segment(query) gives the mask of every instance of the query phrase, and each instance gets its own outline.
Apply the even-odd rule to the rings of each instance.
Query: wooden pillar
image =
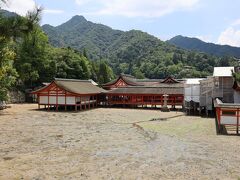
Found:
[[[218,108],[216,108],[217,116],[216,114],[217,118],[218,126],[218,131],[220,131],[221,126],[220,122],[221,124],[221,110],[218,106]]]
[[[75,111],[77,111],[77,106],[76,95],[75,98]]]
[[[96,102],[95,103],[97,104],[95,104],[97,108],[98,104],[98,96],[96,94],[95,98]]]
[[[196,113],[196,109],[197,109],[195,101],[194,103],[193,101],[194,105],[194,116]]]
[[[94,99],[93,106],[95,109],[97,98],[97,96],[95,94]]]
[[[58,88],[55,90],[57,91],[56,94],[56,111],[58,111]]]
[[[163,101],[164,103],[163,99],[163,95],[161,95],[161,108],[163,105]]]
[[[184,107],[184,96],[182,96],[182,98],[181,98],[182,109],[186,108]],[[200,105],[200,104],[199,104]],[[200,107],[200,106],[199,106]]]
[[[95,108],[97,105],[97,95],[95,95],[94,98],[94,104],[93,102]]]
[[[239,134],[239,109],[237,109],[237,124],[236,133]]]
[[[37,94],[37,99],[38,105],[38,109],[40,109],[40,103],[39,98],[39,94]]]
[[[65,91],[64,90],[65,98],[65,111],[67,111],[67,97],[66,96],[67,92]]]
[[[80,103],[79,106],[81,112],[82,109],[82,99],[80,95],[79,99],[80,97]]]
[[[49,110],[49,90],[48,92],[48,112]]]
[[[174,97],[174,110],[176,106],[176,101],[177,97]]]

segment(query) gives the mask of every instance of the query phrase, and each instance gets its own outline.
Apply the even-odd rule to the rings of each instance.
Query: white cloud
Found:
[[[36,5],[34,0],[9,0],[11,1],[7,1],[7,5],[3,5],[2,8],[9,11],[15,12],[21,15],[26,15],[26,13],[30,10],[34,9],[34,8]]]
[[[232,27],[230,27],[228,28],[220,34],[219,38],[218,39],[218,43],[224,45],[225,45],[228,44],[226,45],[236,46],[240,47],[240,30],[235,29]]]
[[[98,0],[98,2],[102,5],[94,12],[87,13],[90,14],[113,15],[118,15],[130,17],[160,17],[173,12],[177,11],[190,10],[197,5],[200,0],[113,0],[109,1],[105,0]],[[83,5],[86,3],[92,2],[96,2],[97,1],[89,0],[75,0],[78,5]]]
[[[76,4],[81,6],[85,4],[86,4],[92,0],[75,0]]]
[[[75,0],[76,4],[81,5],[85,3],[81,0]]]
[[[237,20],[233,21],[231,25],[233,26],[237,26],[240,25],[240,19],[235,19]]]
[[[65,12],[63,10],[51,9],[44,9],[43,12],[49,14],[61,14]]]

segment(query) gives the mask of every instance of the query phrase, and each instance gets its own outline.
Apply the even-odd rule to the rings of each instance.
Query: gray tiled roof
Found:
[[[114,84],[121,78],[129,85],[132,86],[152,86],[150,87],[155,86],[153,87],[158,86],[163,86],[163,84],[167,84],[167,83],[163,83],[165,80],[171,78],[169,77],[165,79],[137,79],[133,76],[124,74],[122,74],[116,79],[112,80],[112,81],[105,84],[103,84],[103,88],[104,87]],[[174,83],[170,83],[168,84],[172,84],[171,85],[180,83],[181,84],[184,82],[182,79],[174,79]],[[182,85],[175,85],[178,86],[182,86]]]
[[[108,91],[108,94],[156,94],[154,95],[159,94],[184,94],[184,88],[180,86],[176,87],[177,86],[172,86],[168,85],[170,86],[164,86],[148,87],[144,86],[126,87],[122,87],[118,88]]]
[[[54,83],[61,88],[69,92],[77,94],[97,94],[101,93],[106,92],[105,90],[95,85],[94,86],[90,80],[85,80],[67,79],[55,79],[53,82],[46,86],[31,93],[37,93],[43,90],[53,83]]]
[[[96,94],[100,93],[105,92],[105,90],[96,86],[91,83],[91,81],[87,80],[84,81],[80,80],[74,80],[58,79],[54,81],[58,86],[70,92],[80,94]]]
[[[119,77],[105,84],[102,85],[105,86],[106,86],[114,84],[121,78],[129,85],[135,86],[139,85],[139,86],[142,84],[137,82],[135,77],[131,76],[132,75],[121,74]]]

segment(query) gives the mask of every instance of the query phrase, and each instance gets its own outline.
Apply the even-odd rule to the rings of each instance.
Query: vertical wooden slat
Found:
[[[48,91],[48,112],[49,110],[49,89]]]
[[[80,112],[82,109],[82,96],[80,96]]]
[[[75,111],[77,111],[77,107],[76,96],[75,97]]]
[[[58,88],[56,88],[55,92],[56,90],[56,111],[58,111]]]
[[[64,90],[65,94],[65,112],[67,109],[67,92],[65,91]]]
[[[239,109],[237,109],[237,128],[236,129],[238,135],[239,133]]]

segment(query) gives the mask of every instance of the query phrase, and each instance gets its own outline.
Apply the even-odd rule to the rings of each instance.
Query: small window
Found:
[[[230,115],[235,116],[236,115],[236,111],[222,111],[222,115]]]

